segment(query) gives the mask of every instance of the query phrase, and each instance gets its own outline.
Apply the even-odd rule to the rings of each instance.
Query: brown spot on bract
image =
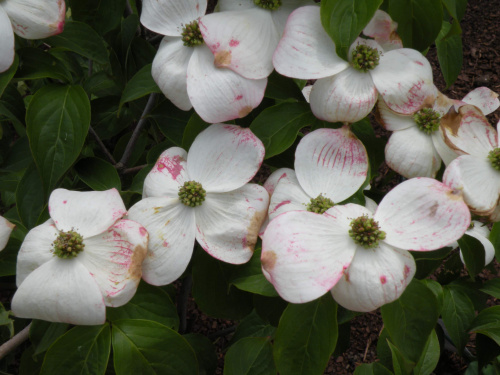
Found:
[[[452,136],[457,136],[460,126],[462,119],[462,115],[458,112],[456,112],[453,106],[452,106],[446,115],[444,115],[441,119],[441,126],[443,126],[447,131],[445,132],[445,136],[446,138],[446,133],[451,132]]]
[[[267,212],[265,211],[261,211],[255,213],[250,222],[249,226],[247,228],[246,245],[253,251],[258,238],[258,234],[262,225],[262,224],[265,219]]]
[[[277,254],[273,251],[267,251],[263,253],[261,257],[261,261],[263,268],[267,270],[267,271],[271,271],[274,267],[277,259]]]
[[[432,206],[430,208],[429,216],[432,217],[434,217],[436,214],[437,210],[439,206],[438,202],[434,202]]]
[[[450,189],[447,193],[448,197],[453,200],[463,200],[463,193],[462,189]]]
[[[131,258],[131,263],[129,269],[129,274],[131,279],[141,280],[140,279],[142,276],[142,264],[146,256],[147,252],[147,245],[145,246],[137,245],[134,249],[133,254]]]
[[[250,106],[245,106],[241,108],[238,114],[240,118],[242,118],[246,116],[251,112],[253,108]]]
[[[232,58],[231,53],[230,51],[220,51],[215,54],[214,65],[219,68],[230,66]]]

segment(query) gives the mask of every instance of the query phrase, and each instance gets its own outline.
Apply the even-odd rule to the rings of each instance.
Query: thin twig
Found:
[[[156,93],[152,93],[149,97],[146,106],[136,127],[128,143],[121,159],[115,166],[119,170],[123,170],[128,162],[131,156],[133,148],[136,142],[139,137],[143,127],[146,123],[147,116],[151,110],[155,102],[156,97]]]
[[[130,168],[124,169],[122,172],[122,174],[129,174],[137,172],[141,170],[147,166],[147,164],[143,164],[145,165],[142,165]]]
[[[179,299],[178,308],[178,313],[180,317],[179,333],[186,333],[187,327],[187,306],[192,286],[192,279],[191,275],[187,275],[182,281]]]
[[[29,338],[29,332],[31,325],[31,323],[13,337],[9,340],[0,346],[0,359],[4,358],[5,356]]]
[[[116,164],[116,162],[114,158],[102,141],[99,136],[93,128],[92,126],[89,126],[89,132],[92,133],[92,134],[103,152],[110,162],[114,165]]]

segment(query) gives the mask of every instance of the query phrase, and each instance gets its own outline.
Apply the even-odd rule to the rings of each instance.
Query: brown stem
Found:
[[[4,358],[5,356],[20,345],[29,338],[29,332],[31,325],[31,323],[13,337],[9,340],[0,346],[0,359]]]

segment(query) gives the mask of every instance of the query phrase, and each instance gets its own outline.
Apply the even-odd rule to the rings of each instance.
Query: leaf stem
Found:
[[[109,151],[102,141],[99,136],[90,124],[89,128],[89,132],[92,133],[92,134],[103,152],[110,162],[114,165],[116,164],[116,162],[113,156]]]
[[[147,164],[143,164],[145,165],[142,165],[130,168],[125,169],[121,172],[124,174],[129,174],[137,172],[141,170],[147,166]]]
[[[29,338],[29,332],[31,325],[31,323],[9,340],[0,346],[0,359],[4,358],[5,356],[20,345]]]

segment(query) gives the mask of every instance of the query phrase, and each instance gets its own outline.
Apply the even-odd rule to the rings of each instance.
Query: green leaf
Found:
[[[446,89],[455,82],[462,68],[463,61],[462,40],[461,36],[462,32],[458,21],[453,21],[452,25],[448,21],[443,21],[443,25],[436,42],[438,60],[439,60],[440,67],[447,85]]]
[[[16,54],[13,62],[9,69],[1,73],[0,74],[0,97],[2,97],[2,95],[5,89],[12,79],[18,68],[19,62],[19,58],[17,54]]]
[[[80,0],[69,0],[69,5],[71,9],[71,16],[74,20],[86,23],[93,27],[98,32],[103,35],[119,26],[125,7],[126,0],[88,0],[84,2]]]
[[[354,370],[354,375],[392,375],[393,373],[385,367],[379,363],[375,362],[376,363],[366,364],[362,364],[356,367],[355,372]]]
[[[253,304],[256,311],[259,316],[263,319],[268,322],[273,326],[276,327],[279,325],[279,321],[284,311],[288,305],[288,303],[279,297],[266,297],[261,295],[255,294],[253,296]]]
[[[193,113],[189,119],[185,127],[182,140],[182,148],[188,151],[191,145],[194,141],[197,135],[207,128],[211,124],[209,124],[202,120],[200,116],[197,113]]]
[[[224,368],[224,375],[275,375],[276,371],[273,359],[273,350],[268,338],[251,337],[240,340],[230,347],[225,357]]]
[[[141,374],[145,375],[161,374],[194,375],[198,374],[198,365],[195,353],[186,340],[176,332],[156,322],[145,320],[118,320],[113,323],[112,335],[113,339],[114,368],[117,375]]]
[[[249,337],[270,337],[274,335],[276,329],[267,322],[262,319],[254,310],[239,323],[235,332],[230,341],[229,346],[241,339]]]
[[[494,223],[490,232],[489,239],[492,243],[495,249],[495,257],[499,263],[500,261],[500,222],[496,222],[498,223]]]
[[[321,22],[325,30],[330,36],[335,43],[337,55],[347,61],[349,49],[364,28],[373,16],[375,12],[382,3],[382,0],[329,0],[321,2]]]
[[[300,101],[305,101],[304,95],[303,95],[301,90],[297,84],[293,79],[283,76],[279,74],[274,70],[268,78],[268,83],[266,87],[265,96],[269,98],[281,100],[294,99]]]
[[[183,111],[174,106],[169,100],[165,100],[157,106],[150,114],[150,118],[154,121],[164,136],[178,147],[183,147],[183,137],[186,126],[192,114],[190,111]]]
[[[68,330],[69,324],[63,323],[54,323],[36,319],[32,321],[29,333],[30,340],[34,348],[34,356],[44,352],[61,336]]]
[[[15,75],[15,80],[27,80],[43,78],[51,78],[61,80],[68,83],[71,79],[71,75],[67,70],[62,62],[48,52],[37,48],[27,47],[26,48],[22,48],[17,51],[21,64]]]
[[[369,156],[370,170],[370,177],[373,179],[378,173],[379,166],[385,161],[385,151],[386,139],[377,137],[369,120],[366,118],[350,125],[350,129],[364,145]]]
[[[313,125],[317,120],[311,111],[309,104],[304,102],[292,103],[286,102],[265,109],[257,116],[250,126],[253,133],[263,142],[266,152],[265,159],[280,154],[291,146],[295,140],[300,129],[306,126]]]
[[[74,21],[66,21],[63,33],[53,36],[47,39],[48,44],[54,47],[61,47],[79,54],[98,63],[103,64],[109,63],[108,53],[105,42],[93,28],[85,23]]]
[[[47,352],[42,366],[41,375],[54,375],[81,374],[96,375],[105,373],[109,357],[111,345],[110,324],[106,324],[99,326],[77,326],[72,329],[62,336],[51,346]]]
[[[28,136],[33,156],[41,176],[46,193],[52,191],[58,181],[76,160],[85,141],[90,123],[90,105],[88,97],[81,86],[63,86],[51,85],[42,87],[34,96],[27,109],[26,118]]]
[[[19,366],[18,375],[38,375],[40,372],[42,364],[42,360],[37,358],[34,354],[34,350],[33,346],[30,346],[22,353]]]
[[[392,342],[403,354],[406,357],[414,363],[418,362],[429,337],[437,321],[439,315],[438,308],[438,304],[434,293],[430,290],[420,281],[414,279],[408,286],[399,299],[389,304],[382,306],[381,309],[384,325],[388,332]]]
[[[116,169],[108,162],[96,157],[90,157],[79,160],[75,166],[75,170],[79,178],[93,190],[100,191],[116,188],[117,190],[121,190],[121,183],[119,175]]]
[[[38,220],[44,208],[45,204],[44,192],[42,186],[42,181],[38,171],[34,163],[26,170],[26,171],[18,185],[16,192],[16,202],[17,210],[22,222],[27,229],[30,229],[37,225]]]
[[[475,238],[466,234],[458,240],[458,243],[464,259],[465,264],[470,275],[473,278],[479,273],[481,272],[485,265],[485,251],[483,246],[481,242]]]
[[[112,322],[122,319],[143,319],[157,322],[173,330],[177,330],[179,325],[179,319],[176,308],[168,294],[159,287],[153,286],[141,281],[135,295],[128,303],[123,306],[115,308],[107,308],[107,318]]]
[[[388,12],[392,19],[398,23],[397,33],[401,37],[404,47],[411,48],[423,51],[429,47],[434,41],[438,35],[441,28],[443,16],[443,8],[440,0],[388,0]]]
[[[183,336],[194,350],[196,354],[198,365],[198,369],[199,375],[213,375],[217,368],[217,357],[215,352],[215,348],[211,341],[205,336],[201,334],[191,333],[183,335]]]
[[[133,180],[131,185],[128,190],[142,195],[144,181],[147,175],[152,169],[155,165],[147,165],[147,166],[140,170],[136,175]]]
[[[228,264],[214,258],[201,249],[197,249],[194,256],[192,273],[193,277],[193,285],[192,294],[196,303],[201,310],[208,315],[219,318],[228,319],[240,319],[246,316],[252,309],[252,303],[251,294],[240,290],[230,285],[231,276],[238,266]]]
[[[500,278],[496,278],[489,281],[481,288],[481,292],[482,291],[498,299],[500,299]]]
[[[466,9],[468,0],[442,0],[442,2],[448,12],[455,20],[460,21],[462,20],[465,14]]]
[[[474,306],[466,294],[455,288],[449,287],[444,287],[444,301],[443,308],[441,313],[443,322],[455,346],[460,354],[461,354],[469,338],[467,330],[475,316],[475,311]]]
[[[438,364],[440,356],[440,346],[438,337],[435,330],[433,330],[423,351],[422,356],[413,371],[413,375],[430,375]]]
[[[392,354],[392,360],[394,372],[395,375],[412,375],[412,369],[414,368],[415,364],[407,358],[405,356],[397,347],[388,340],[387,342]]]
[[[136,73],[130,80],[126,85],[121,97],[120,102],[120,109],[123,104],[140,98],[152,93],[157,93],[161,92],[157,85],[153,79],[151,73],[151,64],[145,66]]]
[[[484,335],[495,341],[497,345],[500,345],[500,305],[487,308],[481,311],[471,324],[469,331],[483,334]]]
[[[256,248],[250,261],[239,267],[237,269],[232,276],[231,284],[236,286],[237,288],[245,291],[270,297],[277,297],[278,295],[274,287],[265,277],[262,272],[262,268],[260,260],[261,252],[261,248]]]
[[[334,350],[338,336],[336,314],[337,306],[328,292],[324,297],[305,304],[289,304],[282,316],[276,334],[274,345],[274,357],[278,372],[282,375],[309,374],[307,375],[323,374],[330,356]]]
[[[19,249],[21,245],[21,241],[14,239],[12,235],[7,245],[0,253],[0,277],[5,276],[9,276],[16,275],[17,256]]]
[[[438,312],[441,313],[444,302],[444,295],[443,288],[439,282],[429,279],[424,279],[426,280],[421,280],[424,285],[426,285],[427,288],[432,291],[436,298],[438,305]]]

